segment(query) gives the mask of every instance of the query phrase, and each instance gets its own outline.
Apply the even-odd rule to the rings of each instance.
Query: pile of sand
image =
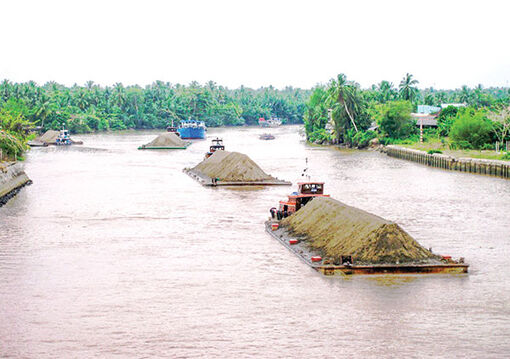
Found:
[[[365,263],[394,263],[417,262],[438,257],[418,244],[411,236],[395,223],[356,208],[348,206],[331,198],[319,197],[314,199],[295,213],[282,221],[282,225],[288,227],[293,234],[306,236],[309,245],[313,248],[321,250],[325,256],[340,259],[342,255],[351,255],[354,261]]]
[[[41,137],[38,138],[34,141],[50,144],[55,143],[60,133],[59,131],[51,130],[46,131]]]
[[[218,150],[213,153],[213,155],[203,161],[193,168],[192,170],[203,173],[204,174],[211,178],[218,178],[222,181],[233,182],[254,182],[268,180],[276,180],[267,174],[252,160],[246,155],[237,152],[233,152]]]
[[[152,141],[145,145],[147,147],[186,147],[187,143],[180,138],[179,136],[174,133],[170,132],[168,132],[160,135]]]

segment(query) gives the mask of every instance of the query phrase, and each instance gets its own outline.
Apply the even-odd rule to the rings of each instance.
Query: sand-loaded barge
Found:
[[[84,141],[79,141],[73,140],[70,136],[69,130],[63,129],[59,131],[51,130],[46,131],[42,136],[38,137],[32,141],[29,141],[28,144],[31,147],[46,147],[49,145],[63,146],[78,145],[82,145]]]
[[[186,168],[182,170],[203,185],[206,186],[256,186],[279,185],[291,185],[291,182],[281,180],[266,173],[252,160],[247,155],[236,152],[232,152],[221,150],[215,150],[212,155],[205,159],[193,168]]]
[[[464,263],[464,259],[454,260],[449,256],[440,256],[423,247],[397,224],[359,209],[347,205],[323,194],[324,183],[307,182],[298,184],[299,191],[290,195],[288,201],[281,201],[279,208],[271,208],[271,217],[265,224],[267,232],[300,258],[306,264],[325,275],[376,274],[416,274],[439,273],[467,273],[469,265]],[[314,193],[310,193],[307,189],[315,188]]]
[[[137,148],[140,150],[166,150],[181,149],[185,149],[192,143],[189,141],[185,141],[175,132],[168,132],[161,134],[154,139],[154,140]]]

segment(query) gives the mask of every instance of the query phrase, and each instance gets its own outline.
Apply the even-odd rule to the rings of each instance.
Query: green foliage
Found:
[[[450,132],[451,127],[453,123],[454,122],[458,112],[458,108],[453,106],[449,106],[447,107],[441,111],[438,117],[438,126],[439,132],[441,136],[448,136]]]
[[[312,143],[320,144],[324,144],[331,143],[333,139],[333,137],[329,132],[324,129],[316,129],[316,130],[308,135],[308,141]]]
[[[53,82],[40,86],[31,81],[27,83],[12,83],[6,80],[0,83],[0,108],[15,108],[27,119],[46,130],[51,129],[60,129],[64,126],[74,132],[83,132],[113,130],[155,128],[165,128],[173,121],[176,126],[183,120],[193,119],[205,121],[207,126],[229,126],[256,125],[260,117],[268,118],[277,117],[284,123],[302,123],[305,109],[305,103],[309,96],[310,91],[288,87],[279,91],[272,86],[255,90],[243,87],[233,90],[209,82],[203,86],[195,82],[186,86],[158,81],[144,88],[137,86],[124,87],[120,82],[111,87],[101,87],[90,81],[83,87],[75,85],[68,88]]]
[[[347,132],[346,137],[346,143],[350,146],[360,148],[358,149],[364,148],[368,146],[370,141],[371,140],[376,137],[377,137],[377,134],[373,131],[362,131],[356,132],[352,129],[351,129]]]
[[[442,151],[440,150],[431,149],[433,150],[428,150],[427,153],[429,154],[433,154],[437,153],[438,154],[442,154]]]
[[[505,154],[501,156],[501,159],[504,160],[510,160],[510,152],[506,152]]]
[[[452,144],[456,147],[464,149],[480,149],[482,146],[490,141],[491,126],[483,110],[477,110],[473,108],[467,108],[459,111],[453,124],[450,131],[450,136],[452,140]]]
[[[384,108],[382,118],[379,123],[379,127],[383,135],[396,139],[400,139],[408,137],[417,132],[415,121],[412,120],[411,113],[413,106],[409,101],[394,101],[386,104]]]
[[[7,132],[8,131],[0,130],[0,148],[2,152],[4,159],[8,159],[15,160],[17,156],[23,153],[26,147],[22,140],[14,135]]]
[[[326,102],[327,94],[323,87],[316,87],[313,91],[311,96],[306,104],[306,108],[304,114],[304,121],[308,142],[316,142],[319,136],[319,130],[325,130],[322,132],[326,133],[325,128],[328,121],[328,110]],[[322,139],[325,136],[321,136]]]
[[[418,84],[420,82],[415,79],[413,79],[413,75],[409,73],[407,73],[401,81],[399,86],[399,90],[400,98],[406,101],[414,102],[414,100],[418,97],[419,91],[414,85]]]
[[[28,112],[27,108],[23,102],[12,99],[9,99],[0,110],[0,146],[3,156],[9,159],[15,159],[22,154],[27,147],[26,143],[28,131],[32,124],[25,118],[25,113]]]

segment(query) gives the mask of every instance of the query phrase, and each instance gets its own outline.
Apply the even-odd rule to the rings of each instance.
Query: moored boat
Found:
[[[182,139],[205,139],[206,127],[204,121],[187,120],[185,121],[181,121],[180,126],[176,129]]]

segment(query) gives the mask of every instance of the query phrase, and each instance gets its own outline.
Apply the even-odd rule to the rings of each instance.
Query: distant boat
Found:
[[[212,143],[210,147],[209,152],[206,153],[205,158],[206,159],[210,157],[215,151],[220,150],[225,150],[225,146],[223,144],[223,140],[217,137],[217,138],[212,140]]]
[[[174,126],[174,121],[172,120],[170,125],[167,128],[167,132],[171,132],[176,134],[176,135],[180,137],[180,133],[178,132],[178,128]]]
[[[274,140],[275,138],[275,136],[271,134],[267,133],[266,133],[259,135],[259,139],[264,140]]]
[[[182,139],[205,139],[205,135],[206,127],[204,121],[187,120],[185,121],[181,121],[180,125],[177,131]]]
[[[274,117],[266,121],[264,118],[260,118],[258,122],[261,127],[277,127],[281,125],[282,123],[282,121],[278,118]]]

